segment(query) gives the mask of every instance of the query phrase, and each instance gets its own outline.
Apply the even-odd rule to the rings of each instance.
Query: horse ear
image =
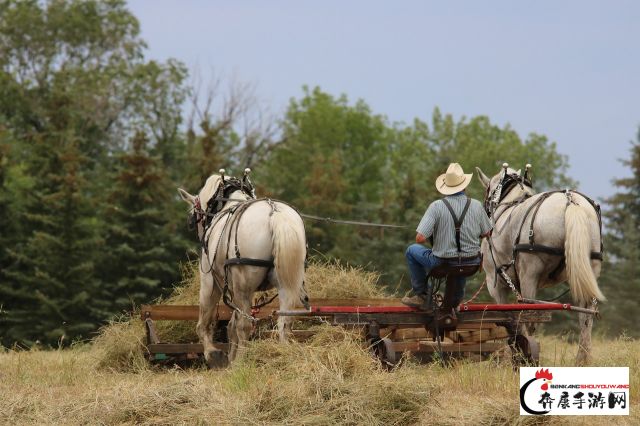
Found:
[[[177,188],[180,195],[183,200],[191,205],[195,205],[196,203],[196,197],[190,194],[186,191],[181,188]]]
[[[488,188],[490,183],[490,179],[487,177],[479,167],[476,167],[476,170],[478,177],[484,188]]]

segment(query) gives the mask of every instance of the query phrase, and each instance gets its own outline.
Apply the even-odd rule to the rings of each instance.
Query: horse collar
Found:
[[[525,186],[532,188],[532,182],[527,178],[514,173],[507,174],[505,169],[502,179],[491,192],[488,188],[485,203],[485,209],[489,217],[492,217],[496,209],[508,194],[515,186],[519,185],[523,190]],[[524,197],[513,204],[519,204],[531,195],[525,195]]]

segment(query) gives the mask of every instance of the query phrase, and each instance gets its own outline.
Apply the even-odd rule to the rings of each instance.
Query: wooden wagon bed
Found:
[[[538,344],[533,339],[513,332],[520,323],[536,323],[551,321],[551,310],[562,309],[557,306],[513,304],[503,305],[474,304],[462,305],[457,312],[440,312],[434,315],[403,305],[399,299],[313,299],[310,311],[299,310],[280,313],[278,303],[274,301],[253,312],[253,316],[261,322],[273,321],[280,315],[294,316],[302,321],[318,320],[360,331],[369,342],[374,352],[386,363],[395,364],[404,352],[409,352],[422,359],[430,359],[435,353],[449,357],[469,357],[480,360],[508,347],[517,348],[528,362],[538,363]],[[173,343],[160,341],[154,322],[162,320],[198,321],[198,306],[188,305],[144,305],[141,309],[141,317],[145,324],[147,335],[146,349],[150,360],[167,362],[200,358],[204,349],[200,343]],[[225,327],[231,318],[232,310],[221,303],[218,307],[218,329]],[[294,329],[291,334],[294,339],[304,341],[312,336],[312,330]],[[219,349],[228,350],[228,342],[220,341],[215,344]],[[260,337],[275,337],[275,331],[268,331]]]

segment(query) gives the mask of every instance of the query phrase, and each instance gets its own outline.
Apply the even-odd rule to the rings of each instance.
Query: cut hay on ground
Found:
[[[518,375],[508,363],[461,363],[445,368],[436,364],[420,365],[410,362],[391,372],[384,371],[370,356],[359,340],[347,332],[324,326],[309,343],[278,344],[272,341],[251,341],[246,356],[228,369],[222,371],[141,368],[137,371],[116,372],[99,369],[93,364],[92,348],[87,346],[55,351],[8,351],[0,355],[0,424],[132,424],[155,425],[192,424],[319,424],[353,424],[386,425],[422,424],[455,425],[466,424],[483,425],[540,424],[563,425],[640,424],[640,405],[637,398],[631,398],[630,417],[520,417],[518,410]],[[631,395],[637,395],[640,390],[640,342],[626,339],[606,340],[594,338],[594,366],[630,366]],[[576,346],[557,338],[542,337],[542,364],[546,366],[572,366]]]
[[[306,273],[305,285],[311,299],[318,298],[380,298],[389,297],[378,284],[378,275],[353,266],[343,266],[334,262],[310,263]],[[115,320],[103,328],[97,338],[92,352],[99,367],[119,371],[137,371],[144,362],[144,326],[136,312],[131,318],[125,317]],[[157,303],[173,305],[197,305],[199,296],[199,277],[197,262],[183,266],[183,281],[174,290],[170,297]],[[156,324],[159,337],[164,342],[181,343],[198,342],[198,337],[195,331],[195,321],[158,321]],[[269,297],[275,292],[266,293]]]
[[[153,368],[146,363],[141,351],[144,337],[142,321],[127,317],[104,328],[94,344],[53,351],[6,351],[0,355],[0,424],[132,424],[155,425],[194,424],[257,424],[262,425],[335,424],[402,425],[406,424],[473,425],[549,424],[558,425],[640,424],[640,405],[637,398],[631,398],[631,417],[564,417],[526,418],[518,416],[518,375],[509,364],[492,361],[480,363],[461,362],[445,368],[437,364],[419,365],[410,359],[392,372],[383,370],[356,334],[334,327],[320,326],[309,342],[280,344],[272,340],[249,341],[245,356],[225,370],[211,371],[205,369]],[[326,263],[309,267],[309,291],[317,297],[384,297],[375,287],[375,276]],[[630,366],[631,395],[637,395],[640,388],[640,342],[623,338],[612,340],[594,338],[593,366]],[[542,336],[541,364],[545,366],[573,366],[576,345],[560,339]],[[195,285],[192,277],[166,303],[192,304]],[[360,290],[342,293],[345,281]],[[315,287],[316,282],[332,283],[333,287]]]

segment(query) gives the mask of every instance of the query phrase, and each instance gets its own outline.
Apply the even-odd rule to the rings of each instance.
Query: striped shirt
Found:
[[[433,235],[433,254],[438,257],[443,258],[458,257],[458,252],[455,237],[455,224],[451,214],[442,200],[436,200],[429,206],[419,224],[416,231],[428,238]],[[461,226],[460,238],[462,257],[476,256],[480,248],[480,236],[485,234],[492,229],[492,225],[482,205],[479,201],[472,199]],[[446,199],[450,204],[459,219],[468,198],[463,194],[448,195]]]

